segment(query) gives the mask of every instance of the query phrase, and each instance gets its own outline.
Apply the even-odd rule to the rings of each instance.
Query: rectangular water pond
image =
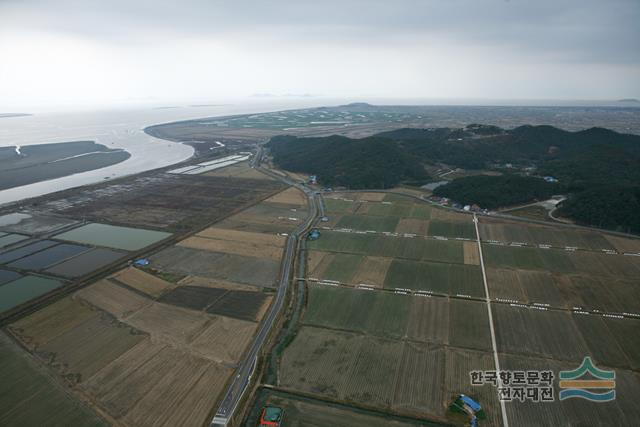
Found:
[[[48,292],[61,286],[62,282],[56,280],[28,275],[0,286],[0,312],[3,312]]]
[[[72,278],[79,277],[112,263],[122,257],[126,256],[126,253],[107,249],[97,248],[84,253],[58,264],[46,271],[52,274]]]
[[[64,227],[69,226],[77,222],[69,219],[42,215],[37,215],[17,212],[0,216],[0,230],[7,232],[34,234],[52,232]]]
[[[23,246],[19,248],[7,251],[0,254],[0,264],[5,264],[37,252],[55,245],[58,243],[53,241],[47,240],[42,240]]]
[[[104,224],[92,223],[77,228],[55,236],[55,238],[74,242],[125,250],[132,251],[138,250],[164,239],[170,236],[170,233],[141,229],[108,225]]]
[[[20,274],[12,271],[4,270],[0,269],[0,285],[10,282],[19,278],[22,277]]]
[[[8,265],[14,268],[29,270],[39,270],[58,263],[87,251],[90,249],[89,247],[69,244],[60,244],[20,259]]]
[[[17,242],[24,240],[28,238],[28,236],[26,236],[18,234],[8,234],[1,237],[0,238],[0,248],[4,247]]]

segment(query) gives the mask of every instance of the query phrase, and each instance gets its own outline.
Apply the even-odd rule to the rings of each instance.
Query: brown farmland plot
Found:
[[[52,304],[28,316],[21,319],[10,326],[11,332],[15,335],[31,350],[40,345],[45,344],[59,335],[92,317],[96,317],[100,314],[93,310],[87,305],[82,303],[78,300],[67,297]]]
[[[174,287],[172,283],[165,281],[158,277],[133,267],[130,267],[117,273],[111,277],[128,286],[144,293],[152,297],[157,297],[165,291]]]
[[[79,298],[105,311],[120,319],[125,319],[142,308],[152,303],[152,300],[144,297],[130,290],[106,280],[101,281],[82,289],[75,294],[73,298]]]
[[[381,288],[383,286],[387,272],[392,260],[391,258],[377,257],[364,257],[358,268],[354,277],[353,278],[353,283],[358,284],[365,284]]]
[[[38,348],[38,355],[68,380],[74,383],[86,380],[105,366],[145,338],[142,334],[126,325],[116,321],[105,315],[90,318],[59,335]]]

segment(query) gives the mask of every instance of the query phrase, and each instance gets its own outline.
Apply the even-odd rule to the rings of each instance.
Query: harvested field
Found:
[[[598,366],[606,366],[619,368],[634,369],[632,364],[605,321],[604,317],[592,315],[574,315],[573,319],[581,334],[587,346],[589,354]]]
[[[414,234],[423,236],[428,234],[427,232],[429,225],[429,221],[421,219],[413,218],[400,218],[395,230],[396,233],[403,234]]]
[[[499,220],[483,218],[479,225],[482,240],[495,240],[503,242],[517,242],[535,244],[533,245],[545,244],[562,248],[568,246],[600,251],[602,249],[614,249],[614,245],[610,241],[606,235],[594,231],[582,230],[575,230],[558,227],[552,227]]]
[[[69,330],[93,317],[98,317],[100,313],[91,309],[89,305],[85,304],[78,300],[67,297],[52,304],[28,316],[21,319],[10,326],[11,331],[25,346],[31,350],[35,350],[39,346],[47,343],[66,331]]]
[[[393,203],[389,204],[377,203],[371,203],[363,206],[357,211],[359,212],[363,211],[363,207],[367,209],[362,212],[368,215],[377,216],[390,217],[397,221],[398,217],[405,217],[409,216],[413,206],[412,204],[405,204]]]
[[[394,217],[382,217],[366,215],[344,214],[337,223],[335,227],[338,228],[342,228],[369,231],[369,230],[383,232],[383,231],[392,232],[396,229],[399,219]]]
[[[490,334],[489,322],[486,305],[483,303],[472,301],[456,300],[450,299],[449,344],[453,346],[488,351],[492,350]],[[524,331],[527,329],[518,329],[518,331]]]
[[[223,316],[212,316],[209,324],[191,343],[188,348],[194,353],[206,358],[220,363],[235,364],[239,361],[241,357],[251,340],[258,326],[256,323],[241,320]]]
[[[73,258],[58,264],[46,270],[46,272],[56,275],[73,278],[83,276],[110,264],[125,256],[126,253],[116,251],[107,249],[98,248],[83,253]]]
[[[187,285],[205,287],[220,288],[225,289],[236,290],[240,290],[257,291],[261,288],[255,286],[249,285],[226,281],[219,279],[212,279],[203,277],[195,276],[188,276],[178,282],[179,285]]]
[[[445,402],[448,398],[442,385],[449,373],[445,370],[446,351],[444,347],[425,344],[407,343],[402,344],[403,349],[398,367],[393,396],[393,409],[418,416],[425,413],[441,416],[446,412]]]
[[[437,219],[433,219],[429,222],[428,233],[426,234],[433,236],[441,236],[454,238],[461,237],[459,238],[476,239],[475,227],[470,216],[466,222],[458,221],[453,222],[451,221],[445,221]]]
[[[151,266],[157,269],[189,275],[201,276],[214,279],[219,279],[262,287],[270,287],[274,286],[279,270],[280,264],[278,260],[264,259],[204,251],[178,246],[173,246],[151,256]]]
[[[397,369],[397,361],[401,355],[402,347],[398,346],[392,341],[385,341],[344,332],[332,331],[308,327],[303,327],[293,342],[284,353],[281,365],[280,385],[307,392],[356,402],[379,408],[389,408],[393,395],[393,383]]]
[[[9,339],[4,333],[0,333],[0,394],[0,405],[3,409],[0,413],[0,425],[10,427],[41,426],[49,425],[83,427],[96,427],[107,426],[106,422],[101,419],[87,406],[75,399],[33,360],[31,356],[24,352]]]
[[[233,318],[251,321],[259,321],[264,314],[272,299],[272,297],[262,292],[247,291],[239,290],[229,290],[220,298],[207,308],[207,312],[214,314],[226,316]]]
[[[458,294],[483,297],[484,291],[480,267],[461,264],[450,264],[434,262],[423,262],[395,259],[391,263],[383,285],[387,288],[406,288],[414,290],[422,290],[454,295]]]
[[[148,333],[154,341],[164,342],[177,347],[183,346],[188,344],[204,330],[208,324],[209,317],[206,313],[195,311],[161,303],[156,302],[146,306],[127,318],[127,323],[140,330]]]
[[[356,411],[346,406],[332,404],[322,401],[316,401],[295,396],[278,393],[270,393],[266,399],[266,404],[279,407],[284,409],[286,426],[295,427],[314,427],[337,426],[364,427],[398,427],[427,426],[431,425],[422,422],[394,419],[390,417],[361,411]],[[260,414],[256,414],[257,419]]]
[[[480,425],[501,426],[501,412],[496,390],[493,385],[473,386],[470,382],[470,372],[474,370],[486,371],[495,369],[493,357],[492,353],[457,349],[453,347],[447,347],[446,360],[444,371],[446,372],[445,385],[446,390],[445,397],[445,404],[448,405],[453,397],[462,394],[468,395],[481,403],[487,417],[486,420],[480,421]],[[501,365],[502,370],[506,368]],[[448,413],[449,417],[453,414]]]
[[[483,244],[483,251],[485,264],[490,267],[513,268],[531,270],[543,270],[556,273],[574,273],[581,270],[573,263],[576,259],[577,252],[570,255],[565,250],[551,249],[540,249],[528,247],[513,247],[487,244]]]
[[[72,383],[79,383],[84,381],[144,339],[144,335],[125,325],[105,315],[90,317],[44,344],[38,347],[38,356],[49,365]]]
[[[224,368],[213,362],[187,354],[181,354],[178,359],[177,363],[145,393],[127,413],[122,420],[126,425],[137,426],[160,426],[189,425],[186,420],[190,420],[202,423],[213,405],[218,394],[222,389],[224,382],[217,378],[224,377],[229,372],[228,368]],[[191,402],[191,392],[199,383],[201,387],[207,387],[210,394],[203,402]],[[206,407],[197,407],[194,403],[201,405],[206,402]],[[200,380],[206,380],[211,381],[205,385]],[[200,409],[196,414],[192,413],[195,408]]]
[[[464,259],[464,263],[468,265],[480,265],[480,260],[478,246],[477,242],[464,242],[463,245]]]
[[[318,285],[309,285],[308,306],[304,314],[303,323],[318,326],[369,333],[375,335],[387,337],[401,338],[405,336],[410,306],[412,298],[410,296],[388,293]]]
[[[390,257],[420,260],[428,260],[446,262],[463,263],[464,257],[461,241],[451,240],[446,241],[427,239],[418,237],[414,238],[393,237],[368,234],[361,234],[334,232],[325,231],[318,240],[309,242],[308,249],[332,252],[343,252],[373,256]]]
[[[440,220],[446,222],[468,222],[472,220],[472,215],[468,214],[459,213],[451,210],[439,208],[431,208],[431,219],[436,220]]]
[[[343,283],[352,283],[355,275],[364,256],[349,254],[335,253],[324,259],[328,262],[328,263],[322,272],[318,271],[313,272],[320,277],[319,278],[331,280],[336,280]]]
[[[423,342],[429,342],[439,344],[448,344],[449,340],[449,330],[450,304],[449,300],[445,298],[423,297],[414,297],[411,302],[408,322],[407,335],[408,339]]]
[[[281,367],[280,386],[353,403],[378,410],[390,410],[420,417],[428,416],[446,421],[446,408],[453,391],[469,393],[475,392],[469,383],[469,371],[464,369],[470,365],[479,369],[492,369],[490,354],[449,349],[438,345],[395,341],[312,327],[303,327],[293,342],[284,353]],[[467,356],[466,365],[456,355]],[[452,360],[454,365],[449,365],[448,360]]]
[[[156,176],[139,176],[113,183],[105,183],[103,187],[70,192],[69,196],[50,202],[50,208],[64,215],[114,223],[161,228],[178,231],[191,230],[226,216],[231,212],[238,211],[266,197],[283,188],[280,182],[267,179],[232,178],[211,176],[163,174]]]
[[[153,275],[133,267],[129,267],[117,273],[111,277],[128,286],[144,293],[152,297],[157,297],[167,290],[172,289],[174,285]]]
[[[617,251],[624,253],[640,253],[640,239],[635,239],[625,238],[609,235],[604,236],[610,244],[614,246]]]
[[[180,286],[163,295],[159,300],[161,302],[178,306],[199,311],[203,310],[207,307],[215,302],[228,292],[228,290],[208,287],[184,286]]]
[[[583,399],[570,399],[562,401],[557,400],[549,403],[519,402],[511,402],[506,405],[508,417],[511,424],[522,426],[557,425],[634,425],[636,416],[640,416],[640,412],[635,402],[635,398],[640,391],[640,376],[636,373],[617,369],[616,374],[617,392],[615,401],[595,404]],[[579,363],[569,363],[531,357],[524,357],[508,355],[501,355],[501,368],[513,370],[552,370],[556,375],[554,386],[557,391],[558,383],[557,376],[560,370],[574,370]]]
[[[250,242],[257,245],[272,246],[282,248],[286,242],[286,237],[272,234],[257,233],[220,228],[211,227],[197,233],[197,236],[211,239],[215,239],[229,241]]]
[[[162,344],[153,343],[148,339],[143,341],[99,372],[82,386],[87,393],[94,396],[99,406],[124,425],[161,425],[165,426],[180,425],[198,425],[204,423],[231,371],[213,362],[190,355]]]
[[[125,319],[135,313],[142,308],[152,303],[152,300],[144,297],[132,291],[113,283],[108,280],[102,280],[92,285],[84,288],[75,293],[74,298],[80,298],[120,319]]]
[[[353,213],[359,204],[330,197],[324,197],[325,210],[327,214],[334,214]]]
[[[637,320],[629,319],[603,318],[609,331],[615,338],[629,360],[634,370],[638,371],[640,368],[640,337],[638,333],[637,334],[639,323]]]
[[[216,252],[220,252],[237,255],[262,258],[262,257],[278,261],[282,258],[282,248],[279,246],[272,246],[257,244],[251,241],[241,241],[219,240],[194,236],[178,242],[177,246],[185,247],[195,249]]]
[[[571,314],[564,312],[513,307],[502,304],[492,304],[493,309],[498,351],[529,356],[536,355],[549,358],[578,362],[582,361],[583,357],[588,354],[588,350],[579,330],[575,324]]]
[[[487,280],[490,296],[493,299],[497,298],[520,301],[521,302],[527,301],[527,298],[518,278],[518,274],[517,270],[504,269],[486,268]]]
[[[307,198],[303,192],[294,187],[291,187],[265,200],[266,203],[280,203],[287,204],[296,205],[304,207],[307,203]]]
[[[352,279],[353,284],[364,284],[381,288],[384,284],[386,275],[392,260],[391,258],[375,257],[364,257],[360,263],[354,277]]]
[[[324,264],[328,265],[328,262],[324,263],[325,257],[332,257],[332,255],[326,252],[314,251],[307,251],[307,259],[308,277],[317,277],[319,273],[323,273],[326,266],[320,267]]]

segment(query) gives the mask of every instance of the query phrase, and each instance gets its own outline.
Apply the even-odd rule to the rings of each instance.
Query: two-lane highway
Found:
[[[263,321],[250,349],[236,371],[233,379],[226,392],[222,401],[210,425],[214,427],[226,426],[229,422],[236,409],[238,404],[249,385],[256,366],[260,352],[276,321],[282,309],[292,276],[292,271],[295,258],[297,242],[300,237],[304,238],[304,234],[318,217],[318,207],[322,207],[320,197],[311,190],[296,183],[289,179],[261,168],[261,171],[305,192],[309,202],[309,214],[305,222],[299,225],[288,237],[280,274],[280,280],[276,295],[267,315]],[[251,165],[258,169],[262,154],[261,146]]]

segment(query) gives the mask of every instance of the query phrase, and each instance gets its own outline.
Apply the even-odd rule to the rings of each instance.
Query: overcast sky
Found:
[[[126,101],[154,100],[160,102],[212,101],[261,93],[278,94],[306,94],[345,98],[374,97],[534,99],[610,99],[640,97],[640,0],[290,0],[286,1],[148,0],[0,0],[0,107],[42,105],[103,104]]]

